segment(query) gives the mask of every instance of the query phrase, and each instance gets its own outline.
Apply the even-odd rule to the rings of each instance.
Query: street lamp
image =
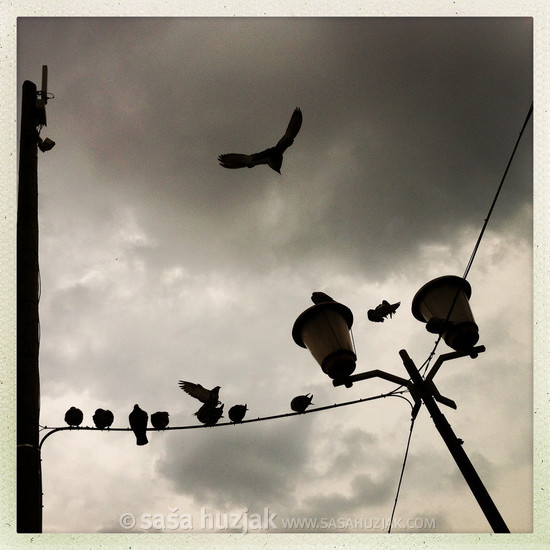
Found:
[[[468,350],[476,344],[479,338],[478,327],[474,320],[469,301],[471,294],[471,285],[464,279],[457,276],[450,275],[437,278],[425,284],[415,295],[412,302],[412,312],[415,318],[426,323],[426,328],[429,332],[441,334],[448,346],[457,351]]]
[[[297,345],[308,349],[326,374],[334,380],[346,379],[353,373],[356,367],[356,355],[350,332],[353,321],[353,314],[348,307],[340,303],[331,300],[316,304],[303,312],[297,319],[293,326],[292,335]]]
[[[399,354],[410,378],[406,379],[377,369],[354,375],[356,356],[349,333],[354,318],[348,307],[333,301],[319,303],[303,312],[297,319],[292,330],[293,339],[300,347],[307,347],[328,376],[333,379],[333,386],[343,385],[349,388],[357,381],[378,377],[408,388],[415,403],[411,413],[414,420],[423,404],[424,404],[468,485],[495,533],[509,533],[508,528],[464,450],[462,440],[457,437],[436,402],[456,409],[455,402],[439,393],[433,381],[435,375],[444,361],[467,356],[474,358],[486,348],[482,346],[474,347],[478,339],[478,328],[473,319],[468,300],[471,294],[470,285],[463,279],[453,276],[445,276],[433,280],[422,287],[413,298],[412,311],[416,318],[427,323],[428,330],[441,334],[447,344],[457,351],[439,356],[432,368],[423,378],[416,366],[405,350],[400,350]]]

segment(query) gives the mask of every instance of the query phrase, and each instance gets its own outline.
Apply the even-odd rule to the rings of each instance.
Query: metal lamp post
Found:
[[[337,368],[328,360],[335,357],[350,357],[349,343],[338,348],[339,338],[325,336],[339,334],[342,340],[346,327],[351,328],[352,317],[350,309],[334,301],[331,311],[335,314],[329,317],[311,313],[324,304],[316,305],[302,313],[295,322],[292,332],[295,342],[302,347],[307,347],[325,372],[332,378],[334,386],[344,385],[349,388],[357,381],[378,377],[408,388],[415,403],[412,413],[414,419],[424,403],[432,419],[489,523],[495,533],[510,533],[508,528],[464,450],[460,439],[456,435],[438,406],[437,402],[456,409],[455,402],[439,393],[433,381],[435,375],[444,361],[467,356],[474,358],[485,350],[484,346],[474,347],[478,339],[478,328],[473,319],[468,300],[471,294],[470,284],[458,277],[449,276],[436,279],[420,289],[413,301],[413,314],[421,321],[430,323],[428,330],[441,334],[448,345],[457,351],[440,355],[424,379],[405,349],[398,352],[409,375],[407,379],[379,370],[374,370],[353,375],[356,356],[354,349],[353,369],[350,362],[337,363]],[[329,370],[328,365],[332,365],[333,370]]]

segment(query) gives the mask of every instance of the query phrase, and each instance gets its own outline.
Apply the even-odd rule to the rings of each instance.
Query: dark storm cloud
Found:
[[[461,225],[479,227],[491,202],[532,98],[531,20],[527,19],[357,19],[89,19],[64,21],[49,19],[46,24],[58,30],[56,48],[66,53],[62,64],[50,68],[59,103],[70,115],[67,123],[98,166],[112,174],[104,184],[140,211],[147,230],[157,234],[201,232],[204,254],[241,255],[246,251],[269,267],[269,254],[281,261],[327,255],[353,261],[377,276],[400,268],[401,260],[417,253],[416,242],[452,241]],[[216,160],[218,153],[233,151],[253,152],[269,145],[282,134],[292,109],[298,104],[304,112],[304,124],[278,178],[261,170],[222,171]],[[506,222],[530,188],[532,159],[525,154],[517,159],[493,222],[496,228]],[[273,206],[273,193],[281,204],[275,227],[263,227],[260,213]],[[529,126],[520,152],[529,150],[531,134]],[[202,255],[185,244],[184,251],[198,259]],[[112,41],[95,39],[109,28]],[[277,187],[272,194],[263,188],[264,182]],[[21,21],[22,30],[36,23]],[[157,219],[161,212],[166,225]]]

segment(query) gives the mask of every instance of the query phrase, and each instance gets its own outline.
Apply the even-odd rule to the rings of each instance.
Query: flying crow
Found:
[[[293,113],[285,133],[275,146],[251,155],[234,153],[219,155],[218,159],[221,166],[231,169],[246,167],[251,168],[260,164],[266,164],[275,171],[279,173],[283,162],[283,154],[288,147],[291,146],[302,125],[302,114],[300,109],[296,108]]]
[[[148,413],[141,409],[138,404],[135,404],[133,411],[129,415],[129,420],[130,426],[136,437],[136,442],[138,446],[146,445],[148,441],[146,434],[146,430],[148,421]]]

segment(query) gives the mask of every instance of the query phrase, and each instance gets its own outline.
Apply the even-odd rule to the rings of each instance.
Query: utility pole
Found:
[[[439,408],[434,398],[434,387],[430,379],[427,384],[422,378],[416,366],[405,350],[401,350],[399,353],[412,382],[412,386],[418,391],[420,389],[420,396],[426,407],[436,427],[443,439],[490,525],[495,533],[506,533],[510,532],[501,515],[462,446],[462,442],[455,434],[452,428]]]
[[[40,394],[39,375],[39,316],[38,311],[39,289],[38,240],[38,189],[37,166],[38,145],[40,140],[38,126],[45,124],[45,109],[37,107],[37,87],[32,81],[25,81],[22,90],[17,231],[17,532],[22,533],[42,533],[42,495],[41,460],[38,437],[39,433]],[[46,102],[46,89],[41,90],[41,101]]]

